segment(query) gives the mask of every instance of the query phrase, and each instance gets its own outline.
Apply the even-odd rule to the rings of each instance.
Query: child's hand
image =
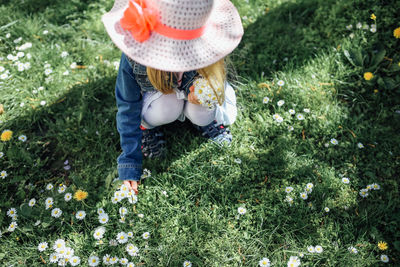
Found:
[[[200,101],[199,103],[197,96],[194,93],[194,87],[193,85],[189,88],[190,92],[188,96],[188,100],[190,103],[200,105]]]
[[[138,193],[138,186],[140,183],[139,181],[129,180],[125,180],[124,183],[124,185],[126,185],[130,191],[133,190],[136,196]]]

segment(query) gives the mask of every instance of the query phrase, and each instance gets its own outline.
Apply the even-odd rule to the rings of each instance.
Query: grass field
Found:
[[[398,1],[268,0],[233,1],[241,14],[245,32],[242,42],[230,57],[231,77],[238,97],[239,117],[231,129],[235,139],[231,147],[219,148],[201,137],[188,122],[165,125],[168,153],[165,160],[144,161],[144,165],[151,173],[140,189],[136,203],[115,200],[115,192],[121,193],[116,170],[116,158],[120,154],[119,139],[115,121],[116,109],[114,88],[120,53],[106,34],[99,18],[112,7],[113,1],[62,0],[3,0],[0,5],[0,188],[0,266],[32,266],[64,264],[87,266],[97,261],[99,265],[131,263],[137,266],[267,266],[265,257],[275,266],[288,266],[291,257],[296,257],[301,266],[400,266],[400,250],[399,174],[400,166],[400,12]],[[66,249],[55,254],[53,246],[58,239],[64,240]],[[74,198],[79,189],[87,193]]]

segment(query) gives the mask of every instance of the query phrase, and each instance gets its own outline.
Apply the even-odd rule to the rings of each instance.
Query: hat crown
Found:
[[[153,2],[157,7],[159,14],[159,19],[161,23],[165,25],[176,29],[183,30],[192,30],[200,28],[204,26],[211,12],[214,1],[212,0],[153,0]]]

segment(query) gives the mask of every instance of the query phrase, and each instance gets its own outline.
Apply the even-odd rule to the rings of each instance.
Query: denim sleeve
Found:
[[[141,121],[142,99],[141,91],[139,86],[133,75],[132,68],[128,61],[126,56],[122,54],[116,83],[115,92],[116,100],[118,111],[116,117],[117,125],[117,129],[120,135],[120,143],[122,151],[117,160],[118,164],[118,172],[120,180],[140,180],[142,173],[142,161],[141,144],[142,132],[140,128]]]

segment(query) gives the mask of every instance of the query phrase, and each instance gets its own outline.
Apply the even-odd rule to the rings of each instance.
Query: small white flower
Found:
[[[33,56],[29,53],[26,54],[27,59],[31,59],[32,57]]]
[[[44,75],[48,75],[47,76],[51,74],[53,72],[52,69],[46,69],[44,73],[46,74]]]
[[[44,30],[43,33],[45,35],[46,35],[50,32],[48,30]]]
[[[374,184],[371,184],[372,189],[375,190],[379,190],[380,189],[380,185],[376,183],[372,183]]]
[[[325,212],[329,212],[330,211],[329,207],[326,207],[324,208]]]
[[[278,106],[280,107],[284,105],[285,101],[283,100],[279,100],[277,103]]]
[[[376,27],[371,27],[370,30],[371,31],[369,32],[376,33],[377,29]]]
[[[98,215],[101,215],[105,213],[104,209],[103,208],[99,208],[97,211]]]
[[[11,222],[8,228],[9,233],[10,232],[13,232],[17,227],[18,226],[17,222],[13,221],[14,222]]]
[[[46,250],[48,246],[48,243],[47,242],[43,242],[38,245],[38,250],[41,252]]]
[[[62,214],[62,210],[58,208],[54,208],[51,213],[51,217],[52,216],[56,218],[60,217]]]
[[[356,25],[357,29],[361,29],[362,27],[362,25],[359,21]]]
[[[27,137],[24,135],[22,135],[18,137],[19,140],[23,142],[26,142],[27,141]]]
[[[356,34],[352,33],[348,35],[350,36],[349,37],[352,39],[353,39],[355,35]]]
[[[302,192],[301,194],[300,192],[300,197],[304,200],[308,199],[308,196],[306,192]]]
[[[357,145],[359,149],[360,147],[360,149],[364,148],[364,145],[363,144],[359,142]]]
[[[54,244],[53,247],[54,250],[58,252],[61,249],[65,249],[65,241],[62,239],[57,239]]]
[[[149,232],[145,232],[145,234],[144,232],[142,236],[143,238],[144,239],[148,239],[150,237],[150,233]]]
[[[293,203],[293,198],[287,195],[285,199],[285,202],[288,202],[291,207]]]
[[[58,254],[59,253],[52,253],[51,255],[50,253],[49,260],[51,263],[57,263],[59,259]]]
[[[312,189],[314,187],[313,183],[307,183],[306,188],[308,188]]]
[[[303,114],[300,113],[296,115],[297,119],[300,120],[304,120],[304,118]]]
[[[121,244],[126,243],[128,240],[128,236],[125,232],[121,232],[117,234],[117,236],[116,240]]]
[[[138,214],[137,216],[140,218],[144,218],[144,214]]]
[[[42,106],[46,105],[46,100],[45,102],[44,100],[40,102],[41,107]]]
[[[65,191],[67,188],[67,186],[65,185],[60,185],[58,189],[58,191],[60,194],[65,192]]]
[[[67,70],[64,72],[63,73],[64,76],[69,75],[69,71]]]
[[[367,197],[369,193],[368,194],[368,189],[361,189],[359,193],[360,196],[364,198],[366,198]]]
[[[268,258],[264,258],[259,261],[259,266],[262,267],[269,267],[271,266],[270,261]]]
[[[349,252],[355,254],[359,253],[357,252],[359,251],[355,248],[351,246],[351,247],[348,248]]]
[[[238,213],[241,215],[243,215],[248,211],[243,207],[239,207],[238,209]]]
[[[11,34],[9,33],[7,33],[5,37],[7,38],[7,39],[11,37]]]
[[[33,198],[29,201],[29,204],[27,204],[31,207],[32,207],[36,204],[36,200],[37,199]]]
[[[45,200],[46,209],[50,208],[51,206],[52,208],[53,202],[53,198],[50,197]]]
[[[294,127],[292,126],[288,126],[288,131],[293,131],[294,129]]]
[[[88,265],[92,267],[97,266],[99,265],[100,261],[99,257],[92,255],[94,256],[90,256],[88,259]]]
[[[70,54],[66,51],[63,51],[61,54],[62,59],[63,58],[68,56]]]
[[[129,203],[133,204],[137,203],[138,199],[136,195],[134,193],[130,192],[131,193],[129,197],[128,198]]]
[[[351,30],[353,27],[353,25],[349,24],[351,25],[347,25],[346,28],[347,30]]]
[[[48,185],[47,183],[46,189],[48,190],[52,190],[53,188],[53,184],[49,183]]]
[[[108,214],[105,213],[99,216],[99,221],[102,225],[103,224],[107,223],[109,219]]]
[[[314,246],[308,246],[307,248],[308,252],[313,253],[315,252],[315,250]]]
[[[79,265],[81,260],[80,259],[78,256],[74,256],[70,258],[69,263],[72,265],[70,266],[75,266]]]
[[[288,267],[297,267],[301,264],[300,259],[296,256],[291,256],[287,264]]]
[[[128,259],[126,258],[120,258],[119,261],[120,264],[123,265],[127,265],[128,263]]]
[[[306,193],[308,194],[312,193],[313,189],[308,187],[306,187],[305,190]]]
[[[338,144],[338,141],[334,138],[333,137],[330,141],[331,144],[336,145]]]
[[[306,113],[310,113],[310,109],[306,108],[305,108],[302,110]]]
[[[76,215],[76,219],[81,220],[83,220],[85,218],[86,214],[86,212],[82,210],[81,210],[77,212]]]
[[[6,171],[1,171],[0,173],[0,177],[3,179],[7,177],[8,175]]]
[[[73,69],[77,68],[77,63],[75,62],[73,62],[70,66],[71,69]]]
[[[388,256],[383,254],[383,256],[382,254],[380,258],[381,260],[381,261],[385,263],[389,262],[389,257]]]
[[[4,155],[4,152],[0,152],[0,157],[1,159]]]
[[[295,110],[293,109],[289,109],[288,113],[289,111],[289,114],[294,115],[295,114]]]
[[[72,194],[70,193],[66,193],[64,196],[64,200],[67,202],[71,200],[72,198]]]
[[[285,190],[286,193],[291,193],[293,191],[293,187],[289,186],[291,187],[286,187]]]
[[[17,214],[17,212],[15,208],[11,208],[7,211],[7,215],[10,217],[12,217]]]
[[[139,251],[139,249],[135,246],[132,244],[127,244],[126,249],[126,250],[129,254],[129,255],[133,256],[137,256]]]
[[[93,237],[97,240],[98,240],[102,239],[104,234],[106,230],[104,227],[100,226],[101,227],[96,228],[94,232]]]
[[[342,181],[344,184],[349,184],[350,182],[349,178],[345,177],[344,178],[343,176]]]
[[[0,66],[0,72],[3,72],[5,69],[3,66]]]
[[[185,260],[183,264],[183,267],[191,267],[192,265],[192,263],[190,261],[186,260]]]
[[[239,158],[235,158],[234,161],[235,163],[240,164],[242,163],[242,160]]]
[[[270,99],[268,97],[264,97],[263,100],[264,105],[265,104],[269,103]]]
[[[4,73],[0,75],[0,79],[4,80],[8,78],[9,77],[8,73]]]
[[[284,86],[285,82],[283,80],[279,80],[277,83],[279,87],[280,85],[280,87]]]
[[[129,267],[135,267],[135,264],[131,262],[129,262],[129,264],[128,262],[126,266]]]

